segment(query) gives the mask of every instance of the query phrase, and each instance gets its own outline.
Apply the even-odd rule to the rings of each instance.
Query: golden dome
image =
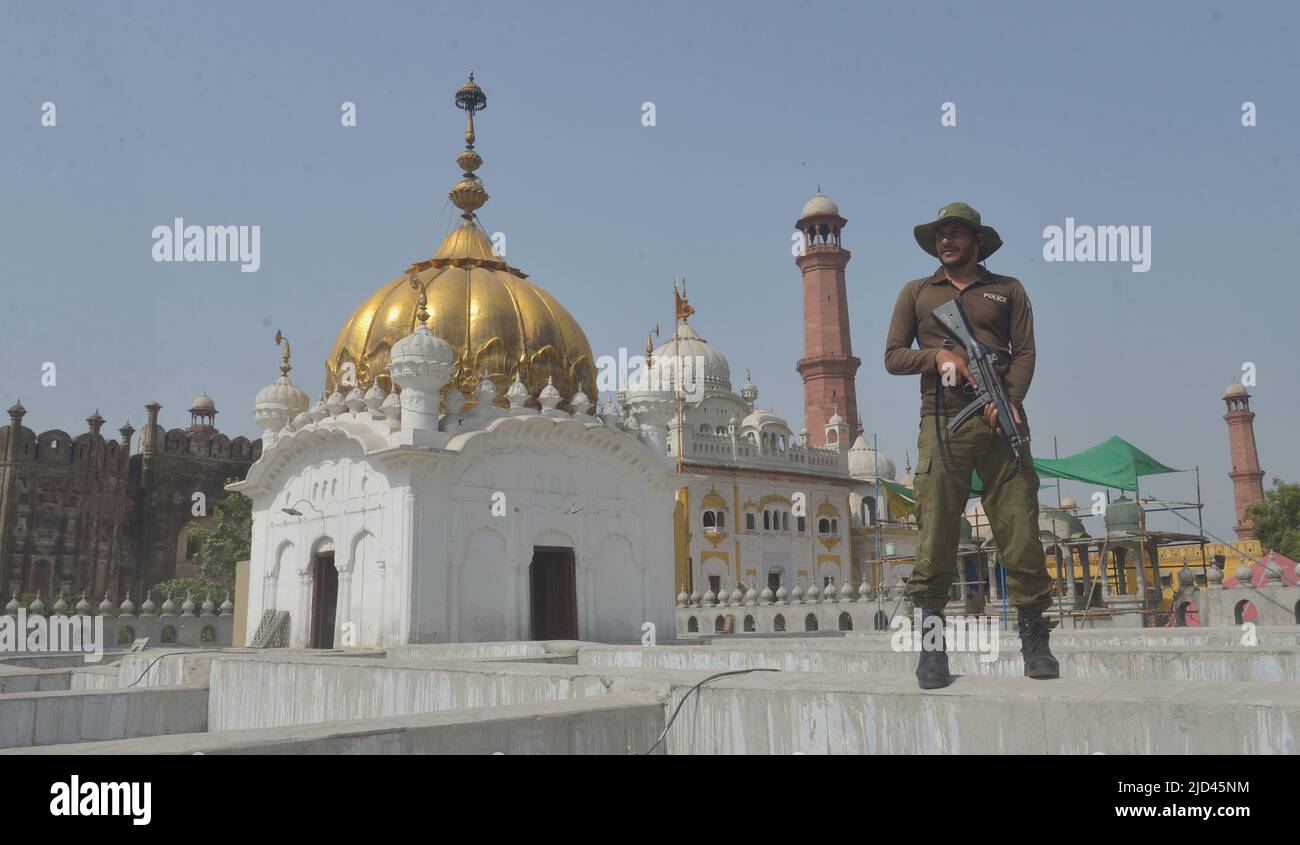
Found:
[[[338,378],[351,362],[357,383],[364,391],[377,377],[384,390],[392,390],[386,368],[393,343],[414,331],[419,292],[408,283],[412,273],[428,295],[429,330],[452,346],[456,353],[457,370],[452,382],[469,398],[482,375],[491,377],[503,397],[516,373],[535,396],[551,377],[565,399],[581,388],[588,396],[595,396],[595,370],[589,341],[575,319],[553,296],[525,279],[527,275],[492,256],[490,242],[478,226],[468,221],[450,233],[433,259],[413,264],[406,274],[383,285],[354,311],[337,338],[326,365],[326,392],[339,388]]]
[[[326,391],[347,393],[353,382],[364,391],[377,379],[385,391],[393,389],[386,368],[393,343],[415,330],[420,290],[412,286],[411,277],[427,293],[430,331],[455,349],[457,368],[451,382],[472,402],[474,389],[483,375],[492,379],[502,397],[517,375],[535,397],[550,377],[566,400],[580,389],[589,396],[595,396],[595,369],[589,341],[575,319],[549,293],[526,280],[526,274],[495,256],[490,242],[473,213],[487,201],[487,195],[474,171],[482,160],[473,149],[473,113],[487,103],[480,90],[476,99],[456,103],[471,113],[466,148],[457,158],[464,174],[449,196],[462,212],[463,223],[450,232],[432,259],[414,263],[403,276],[383,285],[356,309],[340,331],[326,363]]]

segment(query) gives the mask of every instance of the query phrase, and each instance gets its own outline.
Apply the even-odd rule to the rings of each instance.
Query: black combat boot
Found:
[[[1041,611],[1022,608],[1019,611],[1019,626],[1025,677],[1039,679],[1052,679],[1059,678],[1059,663],[1050,651],[1049,644],[1050,624]]]
[[[921,637],[921,653],[916,672],[920,689],[934,689],[946,687],[952,683],[943,635],[944,629],[944,621],[941,610],[922,608],[921,613],[921,628],[914,634]],[[932,624],[938,624],[939,638],[937,650],[927,647],[926,632]],[[937,622],[926,622],[931,619]]]

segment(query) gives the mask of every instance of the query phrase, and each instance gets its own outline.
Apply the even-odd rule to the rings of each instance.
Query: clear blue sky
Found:
[[[1021,278],[1034,301],[1039,357],[1028,405],[1038,455],[1069,454],[1118,433],[1174,467],[1201,466],[1209,529],[1227,535],[1233,520],[1222,390],[1249,360],[1259,368],[1254,404],[1261,461],[1269,476],[1300,479],[1294,420],[1300,415],[1294,323],[1300,302],[1292,276],[1300,220],[1296,141],[1300,134],[1299,16],[1294,4],[644,3],[8,3],[0,9],[0,341],[2,405],[21,395],[31,428],[80,430],[97,406],[113,431],[157,398],[166,426],[186,425],[189,400],[204,388],[217,400],[222,430],[255,436],[253,393],[276,376],[275,329],[294,339],[297,382],[314,395],[323,387],[323,359],[348,313],[371,291],[432,252],[449,220],[446,202],[464,122],[450,96],[472,68],[490,98],[479,125],[480,172],[493,199],[480,215],[486,229],[508,234],[508,259],[556,296],[585,327],[596,355],[641,348],[648,328],[671,325],[671,276],[687,276],[698,331],[728,354],[737,386],[751,367],[764,404],[802,424],[800,278],[789,251],[794,218],[819,181],[848,219],[849,295],[862,419],[901,468],[905,450],[916,456],[917,383],[883,372],[884,329],[899,286],[935,266],[912,242],[911,227],[954,198],[976,205],[1007,242],[989,267]],[[1042,230],[1069,217],[1083,224],[1152,226],[1152,270],[1133,274],[1125,264],[1044,264]],[[153,263],[151,229],[180,216],[193,223],[261,225],[260,272],[226,264]],[[1171,497],[1193,497],[1191,476],[1170,476],[1147,489]],[[358,127],[340,126],[342,101],[357,103]],[[1257,103],[1258,126],[1240,126],[1242,101]],[[942,102],[957,103],[958,126],[940,126]],[[44,361],[58,364],[56,388],[39,385]],[[641,102],[657,104],[657,127],[641,126]],[[40,126],[42,102],[56,103],[57,127]]]

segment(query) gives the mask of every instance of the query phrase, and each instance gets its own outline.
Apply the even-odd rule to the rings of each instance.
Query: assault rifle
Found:
[[[997,356],[974,336],[959,301],[955,298],[934,309],[931,313],[953,340],[945,342],[945,346],[960,344],[964,349],[975,384],[973,390],[968,382],[962,381],[961,388],[966,395],[975,397],[970,403],[952,418],[946,427],[951,434],[957,432],[965,422],[992,403],[997,410],[997,422],[1009,444],[1018,468],[1021,463],[1021,445],[1028,443],[1028,438],[1021,434],[1012,413],[1012,406],[1000,377],[994,366]],[[936,392],[943,395],[940,387]],[[936,400],[936,415],[939,404]]]

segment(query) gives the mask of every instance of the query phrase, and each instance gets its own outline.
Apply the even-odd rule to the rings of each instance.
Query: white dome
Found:
[[[419,324],[412,333],[401,338],[393,345],[390,357],[390,363],[397,364],[422,362],[451,365],[454,359],[454,353],[450,345],[433,334],[424,324]]]
[[[867,444],[864,437],[860,435],[848,452],[848,460],[849,474],[856,478],[880,478],[893,481],[896,475],[896,467],[893,461],[885,455],[874,452]]]
[[[847,424],[845,419],[835,411],[831,417],[827,420],[827,426],[842,426]]]
[[[1237,382],[1232,382],[1225,390],[1224,395],[1225,397],[1229,396],[1242,395],[1247,393],[1246,387]]]
[[[840,216],[837,205],[828,197],[821,193],[820,188],[817,193],[804,205],[801,215],[801,219],[816,215],[831,215]]]
[[[191,410],[203,410],[214,411],[216,410],[214,401],[205,392],[195,398],[192,402]]]
[[[539,394],[539,399],[548,400],[552,399],[557,402],[562,401],[563,397],[553,383],[553,377],[548,376],[547,384],[543,387]]]
[[[255,411],[263,411],[278,410],[291,411],[289,418],[307,410],[310,401],[308,395],[292,383],[287,375],[281,375],[276,381],[258,391],[255,398]]]
[[[785,433],[792,433],[786,421],[770,410],[756,410],[744,418],[741,424],[741,431],[752,429],[760,431],[764,431],[776,428]]]
[[[676,371],[672,367],[661,373],[661,363],[674,360],[675,355],[691,359],[689,373],[683,372],[688,377],[683,386],[688,392],[693,384],[703,383],[705,387],[731,392],[730,364],[720,350],[699,336],[688,322],[680,322],[677,327],[675,338],[670,338],[653,351],[652,378],[649,387],[672,391],[677,383]],[[697,367],[702,363],[702,373]]]

